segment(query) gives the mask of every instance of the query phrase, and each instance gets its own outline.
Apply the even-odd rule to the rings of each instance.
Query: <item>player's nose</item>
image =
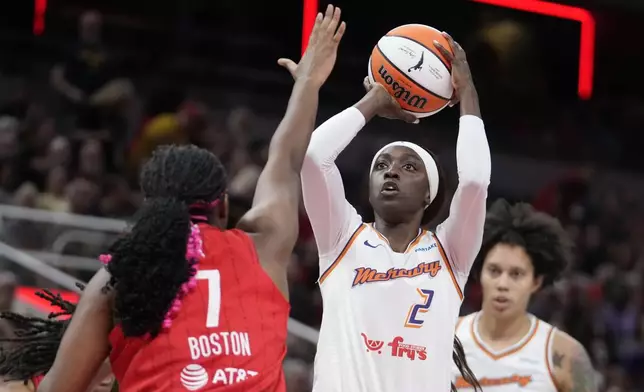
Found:
[[[395,179],[399,179],[400,177],[399,168],[398,170],[397,165],[390,165],[388,169],[385,171],[384,176],[385,179],[390,179],[394,178]]]
[[[496,280],[496,289],[502,291],[507,291],[509,286],[509,277],[506,273],[502,273]]]

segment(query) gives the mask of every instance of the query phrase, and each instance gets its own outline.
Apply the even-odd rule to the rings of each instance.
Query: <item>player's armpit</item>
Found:
[[[584,347],[577,341],[569,335],[558,330],[554,337],[551,358],[550,358],[557,387],[560,392],[598,392],[597,378],[589,356]]]

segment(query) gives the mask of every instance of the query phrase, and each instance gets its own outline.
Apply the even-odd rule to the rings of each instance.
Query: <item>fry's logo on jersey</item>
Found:
[[[426,274],[434,278],[442,268],[440,261],[435,261],[433,262],[423,262],[412,269],[398,268],[391,268],[385,272],[379,272],[375,269],[367,267],[360,267],[355,269],[356,272],[352,286],[353,287],[367,283],[388,281],[401,278],[411,278]]]
[[[483,378],[478,381],[482,387],[489,387],[496,386],[517,384],[521,387],[525,387],[532,382],[532,376],[528,375],[522,375],[514,374],[508,377],[494,378]],[[456,378],[454,385],[459,389],[464,388],[473,388],[473,386],[466,381],[463,377],[460,376]]]
[[[417,355],[419,360],[425,360],[427,357],[426,351],[426,347],[422,346],[412,345],[403,343],[404,339],[399,336],[393,339],[388,345],[391,349],[391,355],[395,357],[402,357],[405,355],[411,360],[415,360]]]
[[[398,336],[386,345],[391,348],[390,355],[394,357],[402,358],[406,357],[412,361],[416,359],[422,360],[426,360],[427,356],[426,347],[408,344],[404,343],[404,339]],[[369,339],[366,334],[362,333],[361,334],[368,352],[377,352],[378,354],[382,354],[382,348],[384,345],[384,341]]]

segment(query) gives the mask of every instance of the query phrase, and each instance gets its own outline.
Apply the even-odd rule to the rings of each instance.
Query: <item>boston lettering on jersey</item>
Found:
[[[249,333],[233,331],[231,332],[226,332],[212,333],[208,335],[203,335],[196,337],[188,337],[188,342],[191,358],[195,360],[212,356],[224,355],[227,356],[251,356],[250,342]]]
[[[521,387],[525,387],[532,382],[532,376],[528,375],[522,375],[514,374],[506,377],[494,378],[483,378],[478,381],[482,387],[487,387],[507,385],[513,385],[515,384]],[[456,389],[467,388],[472,388],[472,385],[467,382],[463,377],[460,376],[456,378],[455,385]]]
[[[352,287],[366,283],[381,282],[402,278],[411,278],[426,274],[434,278],[442,268],[440,261],[435,261],[433,262],[426,262],[419,264],[412,269],[398,268],[391,268],[385,272],[379,272],[375,269],[367,267],[360,267],[355,269],[355,275]]]

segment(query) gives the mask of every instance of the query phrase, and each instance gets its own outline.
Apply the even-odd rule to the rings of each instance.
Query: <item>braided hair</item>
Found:
[[[71,316],[76,308],[76,304],[64,300],[60,294],[53,294],[50,290],[43,289],[43,291],[34,293],[39,297],[44,299],[54,306],[60,309],[60,311],[50,313],[47,319],[26,316],[12,312],[0,312],[0,318],[10,321],[15,327],[15,337],[0,339],[0,375],[7,381],[22,381],[26,383],[34,377],[44,375],[52,366],[63,335],[71,319],[63,316]],[[77,282],[78,287],[83,290],[84,286]]]
[[[155,337],[165,328],[170,328],[173,315],[180,309],[182,296],[195,287],[198,260],[202,255],[198,228],[194,223],[198,221],[205,221],[216,205],[224,201],[227,182],[225,168],[216,156],[210,152],[192,145],[184,146],[169,145],[157,148],[148,162],[143,166],[140,177],[140,184],[145,198],[143,204],[135,216],[135,223],[130,231],[110,247],[109,255],[101,258],[112,277],[104,289],[114,292],[114,315],[126,337]]]
[[[477,391],[482,392],[482,388],[476,377],[473,372],[470,368],[467,362],[465,353],[462,344],[456,335],[454,338],[453,361],[455,364],[464,380],[473,387],[475,392]],[[456,387],[453,382],[451,385],[451,392],[458,392]]]

